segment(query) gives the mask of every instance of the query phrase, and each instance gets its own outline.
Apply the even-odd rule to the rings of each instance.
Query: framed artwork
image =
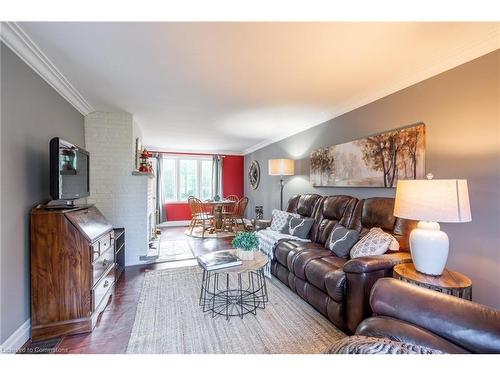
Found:
[[[250,164],[249,166],[248,175],[249,183],[252,189],[255,190],[259,186],[260,178],[260,167],[257,161],[253,160]]]
[[[395,187],[398,179],[420,179],[425,177],[425,124],[420,123],[389,131],[358,140],[314,150],[310,155],[310,180],[312,185],[316,187]]]

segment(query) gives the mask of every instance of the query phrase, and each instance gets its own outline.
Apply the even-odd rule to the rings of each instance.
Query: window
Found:
[[[167,158],[162,158],[163,168],[162,183],[164,202],[186,201],[189,196],[194,196],[200,199],[205,200],[213,198],[212,191],[212,158],[207,158],[180,156],[176,157],[172,156]]]
[[[201,160],[201,171],[200,194],[200,199],[204,200],[213,198],[212,193],[212,160]]]
[[[198,164],[196,160],[179,160],[179,200],[184,201],[190,196],[197,196],[197,168]]]
[[[162,183],[163,191],[163,196],[166,201],[176,201],[176,161],[173,159],[162,159],[163,169],[163,185]]]

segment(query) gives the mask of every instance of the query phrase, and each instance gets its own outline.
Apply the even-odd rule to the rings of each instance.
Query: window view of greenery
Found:
[[[190,196],[197,196],[197,160],[179,160],[179,200],[184,201]]]
[[[204,200],[213,198],[212,195],[212,160],[201,160],[201,172],[200,195],[200,199]]]
[[[162,159],[163,167],[163,194],[165,201],[176,201],[176,184],[175,177],[176,163],[175,159]]]

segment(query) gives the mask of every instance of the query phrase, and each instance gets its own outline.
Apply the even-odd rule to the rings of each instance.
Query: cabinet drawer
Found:
[[[98,239],[98,240],[91,244],[92,257],[92,261],[94,261],[98,259],[105,251],[112,247],[114,241],[112,231],[106,234]]]
[[[96,284],[104,273],[110,266],[114,264],[114,252],[112,248],[111,248],[106,251],[92,264],[93,272],[93,280],[92,285]]]
[[[99,306],[109,290],[113,287],[114,283],[115,275],[115,271],[114,266],[99,282],[93,289],[92,292],[93,311],[95,311]]]

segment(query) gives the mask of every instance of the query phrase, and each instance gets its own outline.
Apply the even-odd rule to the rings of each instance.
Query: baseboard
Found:
[[[6,354],[10,353],[15,354],[30,338],[30,330],[31,326],[30,323],[30,319],[28,319],[9,336],[0,346],[0,353],[6,353]]]
[[[187,226],[190,224],[190,220],[186,220],[182,221],[169,221],[162,223],[158,225],[159,228],[164,227],[176,227]]]

